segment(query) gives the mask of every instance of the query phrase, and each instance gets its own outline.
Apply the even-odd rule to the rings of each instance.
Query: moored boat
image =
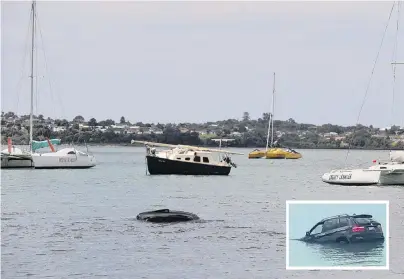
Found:
[[[354,185],[358,186],[373,185],[404,185],[404,151],[396,151],[390,150],[390,161],[373,161],[374,165],[367,168],[347,169],[340,169],[332,170],[322,175],[322,181],[329,184],[344,185]],[[404,65],[404,62],[397,62],[395,61],[391,63],[393,67],[393,97],[395,93],[396,65]],[[399,24],[399,16],[397,22],[396,36],[398,36]],[[349,151],[351,146],[350,142],[346,158],[348,157]],[[397,8],[397,14],[400,14],[399,8]],[[396,50],[395,48],[393,58],[396,54]],[[397,6],[399,6],[401,2],[397,2]],[[370,84],[372,77],[372,75],[368,83]],[[364,100],[366,100],[366,94]],[[393,9],[395,4],[394,2]]]
[[[298,159],[302,158],[301,153],[289,148],[283,147],[279,147],[281,146],[274,141],[274,127],[273,123],[274,119],[275,97],[275,72],[273,78],[273,82],[272,105],[272,111],[269,115],[268,124],[267,136],[266,141],[266,146],[265,150],[255,149],[247,155],[249,159],[265,158],[266,159]],[[271,133],[271,140],[269,143],[270,135]]]
[[[360,186],[375,185],[404,185],[404,151],[392,151],[390,154],[390,161],[380,162],[374,161],[374,165],[363,169],[347,169],[333,170],[322,175],[322,181],[328,183],[328,184]]]
[[[140,143],[146,145],[146,158],[148,171],[150,175],[174,174],[181,175],[229,175],[232,167],[238,167],[232,161],[229,154],[234,154],[243,155],[242,153],[232,152],[225,150],[220,150],[183,145],[174,145],[150,142],[132,140],[131,143]],[[158,151],[152,146],[169,147],[169,149]],[[215,158],[214,153],[219,153],[218,158]]]
[[[303,156],[300,153],[292,149],[288,148],[271,148],[266,152],[265,157],[268,159],[299,159]]]
[[[46,168],[46,169],[69,168],[90,168],[95,166],[96,162],[94,156],[87,154],[86,152],[80,151],[75,148],[64,148],[56,151],[53,145],[60,144],[61,139],[47,139],[44,141],[33,141],[33,118],[34,96],[34,90],[37,86],[34,86],[34,80],[35,74],[34,69],[38,69],[35,65],[36,49],[36,34],[38,33],[37,26],[36,1],[32,1],[31,8],[31,21],[32,19],[31,28],[31,61],[30,66],[31,70],[30,77],[31,81],[30,92],[30,123],[29,136],[30,152],[25,156],[29,157],[35,169],[41,169]],[[4,157],[2,152],[2,166],[6,164],[6,162],[11,163],[15,156],[4,155]],[[51,152],[39,153],[35,152],[36,150],[47,146],[50,146]],[[28,159],[26,159],[26,164],[28,164]]]
[[[249,159],[257,159],[265,157],[266,152],[265,150],[255,149],[249,153],[248,156]]]
[[[1,168],[3,169],[24,168],[32,168],[33,166],[33,162],[31,154],[13,146],[11,138],[8,138],[8,148],[3,150],[1,153]]]

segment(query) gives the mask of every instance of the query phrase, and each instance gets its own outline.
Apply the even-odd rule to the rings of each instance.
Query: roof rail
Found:
[[[348,214],[342,214],[338,215],[332,216],[322,219],[321,221],[323,221],[336,218],[343,217],[350,217],[350,215]]]
[[[360,214],[356,215],[358,214],[354,214],[349,217],[358,218],[372,218],[374,217],[370,214]]]

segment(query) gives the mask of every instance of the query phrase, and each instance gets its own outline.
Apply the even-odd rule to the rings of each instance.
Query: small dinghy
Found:
[[[139,213],[136,218],[139,220],[150,222],[159,223],[184,222],[196,220],[200,220],[198,216],[192,213],[181,211],[174,211],[167,209],[160,209],[162,210],[151,211]]]

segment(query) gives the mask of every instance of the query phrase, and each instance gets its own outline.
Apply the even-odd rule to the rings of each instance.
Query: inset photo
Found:
[[[345,200],[347,201],[325,200],[320,201],[288,200],[286,204],[286,270],[389,270],[389,201],[383,201]]]

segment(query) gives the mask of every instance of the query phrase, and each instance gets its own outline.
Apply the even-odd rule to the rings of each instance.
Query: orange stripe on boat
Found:
[[[12,147],[12,141],[10,137],[8,137],[8,152],[11,153]]]
[[[46,138],[47,141],[50,148],[52,152],[55,152],[55,150],[52,144],[49,139],[50,138]]]

